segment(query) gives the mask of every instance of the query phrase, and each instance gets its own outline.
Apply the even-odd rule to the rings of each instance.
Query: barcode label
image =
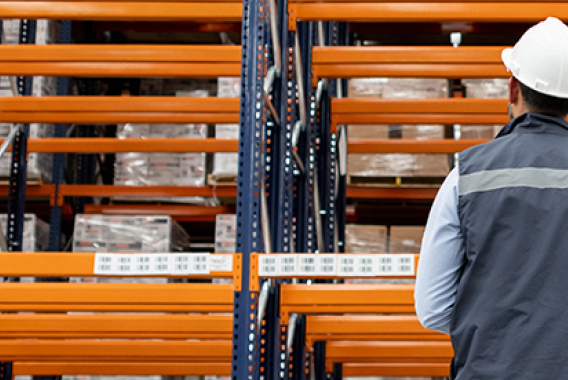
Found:
[[[338,266],[337,275],[340,276],[352,276],[356,275],[355,266],[355,259],[354,257],[350,255],[347,257],[344,255],[342,255],[338,257],[338,262],[339,262]]]
[[[333,254],[320,254],[316,256],[316,275],[325,276],[333,276],[337,275],[337,255]]]
[[[174,254],[170,253],[156,254],[128,254],[96,253],[93,273],[100,275],[133,276],[148,275],[178,275],[209,274],[209,253],[192,253]],[[221,271],[232,271],[232,256],[229,260],[221,260],[217,264]]]
[[[298,255],[298,275],[300,276],[311,275],[315,274],[317,269],[316,266],[316,258],[314,253],[310,255]]]
[[[278,256],[278,264],[277,271],[279,275],[286,276],[292,276],[297,275],[297,254],[282,254]]]
[[[412,254],[392,254],[390,255],[377,255],[376,272],[377,276],[415,276],[415,256]]]
[[[230,255],[209,255],[209,270],[212,272],[233,272],[233,257]]]
[[[259,276],[267,277],[276,276],[277,274],[277,258],[273,255],[260,255],[259,258]]]

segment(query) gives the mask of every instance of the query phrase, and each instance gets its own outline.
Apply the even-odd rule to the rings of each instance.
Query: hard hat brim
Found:
[[[513,48],[507,48],[503,50],[501,54],[501,58],[506,67],[509,72],[512,71],[511,64],[512,64]]]

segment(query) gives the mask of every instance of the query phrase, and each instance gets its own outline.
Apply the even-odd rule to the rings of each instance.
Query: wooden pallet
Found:
[[[418,187],[422,188],[427,187],[439,187],[445,179],[445,176],[384,176],[380,177],[376,176],[372,177],[354,176],[347,175],[347,183],[349,186],[372,187]]]
[[[27,179],[26,181],[26,185],[29,186],[39,186],[43,185],[48,184],[48,182],[41,179]],[[0,177],[0,186],[9,186],[10,180],[10,178],[4,177]]]
[[[207,177],[207,184],[211,186],[215,186],[222,187],[220,186],[232,187],[237,186],[237,176],[223,177],[218,177],[214,176],[210,173]]]

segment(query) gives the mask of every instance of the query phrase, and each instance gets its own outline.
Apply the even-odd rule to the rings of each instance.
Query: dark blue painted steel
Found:
[[[250,290],[250,253],[263,252],[261,227],[260,206],[261,177],[264,173],[264,150],[262,145],[265,137],[265,108],[263,100],[263,77],[266,67],[266,58],[264,53],[266,20],[264,0],[243,0],[241,91],[238,182],[237,197],[237,251],[242,253],[242,289],[235,292],[232,358],[232,380],[257,380],[259,365],[256,335],[256,329],[258,293]]]
[[[326,349],[325,342],[314,342],[314,349],[313,353],[314,357],[314,367],[313,369],[315,377],[315,380],[325,380],[326,378],[325,358],[326,354]]]
[[[61,250],[61,235],[62,209],[61,205],[56,204],[51,207],[50,219],[49,242],[49,251],[57,251]],[[59,186],[64,180],[65,154],[54,154],[53,159],[52,182],[55,186],[55,195],[57,200]],[[71,41],[71,21],[60,21],[60,44],[69,44]],[[63,96],[68,95],[69,83],[69,78],[62,77],[57,79],[57,96]],[[55,124],[55,137],[65,137],[68,125],[60,124]]]

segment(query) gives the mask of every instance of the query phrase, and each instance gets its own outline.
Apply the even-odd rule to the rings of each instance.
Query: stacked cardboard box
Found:
[[[348,224],[345,231],[345,249],[346,253],[387,253],[387,226],[366,225]]]
[[[228,214],[226,215],[217,215],[216,219],[215,236],[215,253],[236,253],[235,245],[236,247],[236,215],[232,214]]]
[[[396,253],[419,253],[420,251],[422,239],[424,232],[424,226],[390,226],[389,247],[389,252]]]
[[[213,159],[212,179],[217,181],[220,180],[233,180],[237,177],[238,171],[238,155],[235,153],[215,153]],[[217,91],[218,97],[240,97],[240,90],[241,82],[239,77],[220,77],[218,80],[218,89]],[[215,137],[218,139],[239,139],[239,124],[216,124],[215,129]]]
[[[466,89],[466,96],[470,98],[507,98],[508,94],[508,79],[498,78],[493,79],[465,79],[462,82]],[[503,126],[501,125],[461,125],[461,139],[492,139],[496,136]]]
[[[188,250],[189,246],[189,236],[180,226],[173,222],[169,216],[154,215],[144,216],[100,215],[77,215],[75,221],[73,252],[95,252],[99,253],[106,252],[124,252],[157,253]],[[112,280],[125,283],[140,282],[166,282],[166,279],[151,279],[141,280],[127,278],[119,280]],[[93,279],[75,279],[76,282],[93,282]]]
[[[352,177],[380,177],[399,176],[404,177],[411,176],[418,177],[445,176],[449,170],[448,158],[442,155],[410,154],[353,154],[348,156],[348,174]],[[363,78],[349,80],[349,97],[416,98],[442,98],[447,96],[447,84],[445,80],[437,79],[389,78]],[[364,139],[368,138],[379,139],[393,138],[414,139],[439,139],[444,138],[444,127],[440,125],[349,125],[348,130],[348,138]]]
[[[42,154],[32,153],[28,155],[27,172],[27,178],[47,181],[51,181],[52,173],[52,155],[48,154]],[[36,30],[36,44],[41,45],[50,44],[59,42],[59,23],[55,21],[42,20],[38,20]],[[44,77],[41,76],[33,78],[32,91],[32,96],[51,96],[56,95],[57,81],[56,77]],[[19,38],[20,20],[3,20],[3,27],[6,44],[19,44]],[[54,127],[51,125],[39,124],[30,124],[30,138],[45,138],[54,136]],[[0,161],[0,177],[6,177],[10,176],[11,155],[7,153]],[[9,78],[4,76],[0,78],[0,96],[13,96]],[[6,137],[12,125],[4,123],[0,123],[0,137]]]

